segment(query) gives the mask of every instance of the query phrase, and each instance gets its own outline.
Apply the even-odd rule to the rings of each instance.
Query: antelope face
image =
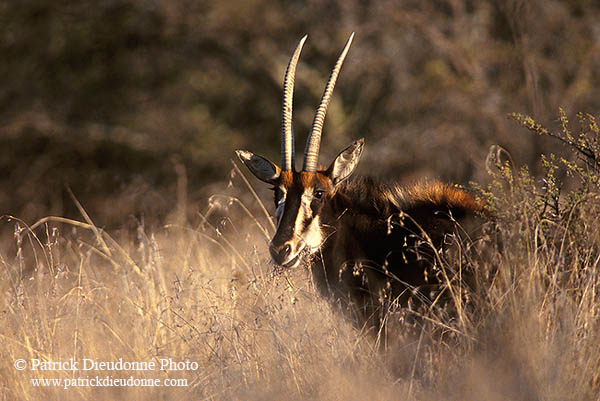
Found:
[[[274,188],[275,212],[277,223],[277,230],[275,235],[271,240],[269,249],[273,262],[286,267],[295,267],[299,262],[303,253],[315,252],[320,246],[323,241],[323,236],[319,222],[319,215],[325,198],[330,196],[333,188],[330,181],[320,172],[314,173],[285,171],[280,174],[280,180]]]
[[[239,158],[259,180],[272,185],[275,193],[275,212],[277,220],[277,230],[270,244],[270,253],[275,263],[287,267],[294,267],[298,265],[303,254],[314,253],[325,240],[320,217],[323,207],[334,193],[337,186],[353,172],[360,158],[364,143],[362,139],[355,142],[339,154],[327,170],[317,171],[317,166],[321,135],[327,108],[340,70],[353,38],[353,33],[348,40],[330,76],[313,121],[307,142],[303,167],[301,172],[295,171],[294,152],[294,139],[292,127],[292,104],[295,70],[306,36],[300,40],[290,60],[285,74],[282,113],[282,167],[249,151],[240,150],[236,151]]]
[[[355,142],[339,154],[327,170],[314,172],[283,170],[273,163],[262,157],[247,151],[237,151],[238,156],[255,176],[262,181],[273,185],[277,230],[269,245],[269,249],[273,262],[284,267],[295,267],[300,263],[302,256],[314,253],[318,250],[326,238],[320,216],[324,206],[334,194],[337,186],[352,174],[357,165],[363,150],[364,141],[362,139]]]

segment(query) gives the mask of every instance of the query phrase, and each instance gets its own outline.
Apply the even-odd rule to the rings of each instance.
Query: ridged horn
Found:
[[[299,42],[291,58],[287,67],[284,79],[284,85],[282,105],[282,142],[281,146],[282,154],[282,170],[293,170],[295,163],[295,147],[292,123],[293,97],[296,67],[301,51],[307,36],[306,34]]]
[[[354,36],[354,31],[350,36],[331,73],[329,78],[319,106],[315,115],[305,149],[305,157],[303,167],[303,171],[310,172],[315,172],[317,167],[320,144],[321,137],[326,113],[337,78]]]

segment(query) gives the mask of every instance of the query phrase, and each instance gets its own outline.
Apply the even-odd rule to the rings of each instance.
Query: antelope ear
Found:
[[[257,178],[262,181],[273,185],[279,177],[281,170],[279,167],[270,161],[249,151],[243,150],[236,150],[236,155]]]
[[[349,177],[354,171],[361,157],[364,145],[364,139],[362,138],[356,141],[355,141],[348,147],[338,154],[338,155],[330,166],[326,171],[326,175],[331,179],[334,185],[337,185]]]

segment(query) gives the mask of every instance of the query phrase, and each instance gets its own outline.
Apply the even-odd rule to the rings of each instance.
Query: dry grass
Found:
[[[262,253],[263,243],[244,240],[244,233],[233,238],[235,250],[201,232],[171,226],[151,236],[140,230],[135,241],[119,244],[100,231],[97,236],[86,231],[86,223],[48,221],[31,230],[18,221],[4,218],[3,223],[15,226],[16,251],[11,255],[1,255],[4,273],[2,311],[2,388],[5,399],[134,399],[181,398],[220,399],[279,398],[283,391],[291,398],[326,398],[348,391],[348,386],[379,383],[389,391],[396,387],[388,375],[372,374],[384,370],[374,351],[351,326],[335,315],[324,301],[314,296],[305,270],[274,276]],[[53,360],[83,359],[147,361],[171,358],[176,361],[195,361],[200,365],[196,371],[107,372],[17,371],[12,363],[19,358]],[[97,374],[116,377],[157,378],[186,378],[189,386],[180,389],[164,388],[45,388],[32,386],[31,378],[53,378],[92,377]],[[359,391],[366,397],[367,387]]]
[[[489,239],[476,246],[475,251],[440,256],[447,268],[472,266],[476,285],[465,291],[464,283],[451,282],[456,295],[453,307],[395,311],[390,314],[387,345],[377,347],[371,335],[356,328],[327,302],[316,295],[305,268],[276,273],[267,261],[265,241],[270,224],[257,220],[230,223],[227,230],[218,231],[207,224],[193,229],[180,226],[167,226],[149,233],[140,225],[135,236],[109,236],[86,217],[80,222],[50,217],[30,227],[18,219],[3,217],[1,225],[14,228],[14,238],[4,241],[1,256],[2,271],[0,393],[5,400],[136,399],[242,399],[507,400],[600,400],[600,251],[600,196],[595,186],[565,195],[557,210],[553,208],[549,174],[543,191],[528,174],[501,167],[493,185],[481,191],[499,216]],[[158,361],[165,358],[198,363],[197,370],[105,371],[49,371],[15,370],[16,359],[55,361],[89,358],[101,361]],[[33,386],[32,378],[63,379],[95,377],[186,379],[186,387],[55,387]]]
[[[2,312],[1,382],[4,399],[197,399],[402,399],[529,399],[580,400],[597,398],[599,358],[598,296],[600,273],[596,248],[568,263],[578,270],[563,271],[554,264],[556,256],[529,243],[495,255],[479,267],[482,271],[497,263],[499,272],[492,284],[473,296],[462,323],[435,320],[433,326],[453,327],[459,335],[435,338],[424,330],[419,338],[407,338],[379,353],[370,337],[357,330],[314,293],[305,269],[274,276],[264,253],[264,241],[250,241],[241,233],[231,240],[236,251],[218,245],[201,232],[172,227],[148,237],[141,229],[136,241],[118,244],[100,232],[105,244],[82,228],[50,221],[31,231],[17,221],[3,221],[15,225],[16,254],[1,256],[4,270]],[[171,358],[176,361],[197,361],[198,371],[105,372],[17,371],[12,364],[18,358],[53,360],[83,359],[145,361]],[[187,379],[187,388],[107,387],[54,388],[32,386],[31,378],[57,378],[96,376]]]

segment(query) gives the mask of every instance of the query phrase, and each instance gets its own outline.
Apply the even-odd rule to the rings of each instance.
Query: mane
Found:
[[[435,181],[427,181],[419,182],[409,186],[402,186],[383,182],[371,177],[365,176],[348,180],[340,185],[335,194],[333,200],[336,208],[350,209],[357,213],[384,216],[417,208],[426,207],[434,209],[444,209],[456,211],[460,213],[469,212],[483,213],[483,204],[466,191],[455,186]]]

